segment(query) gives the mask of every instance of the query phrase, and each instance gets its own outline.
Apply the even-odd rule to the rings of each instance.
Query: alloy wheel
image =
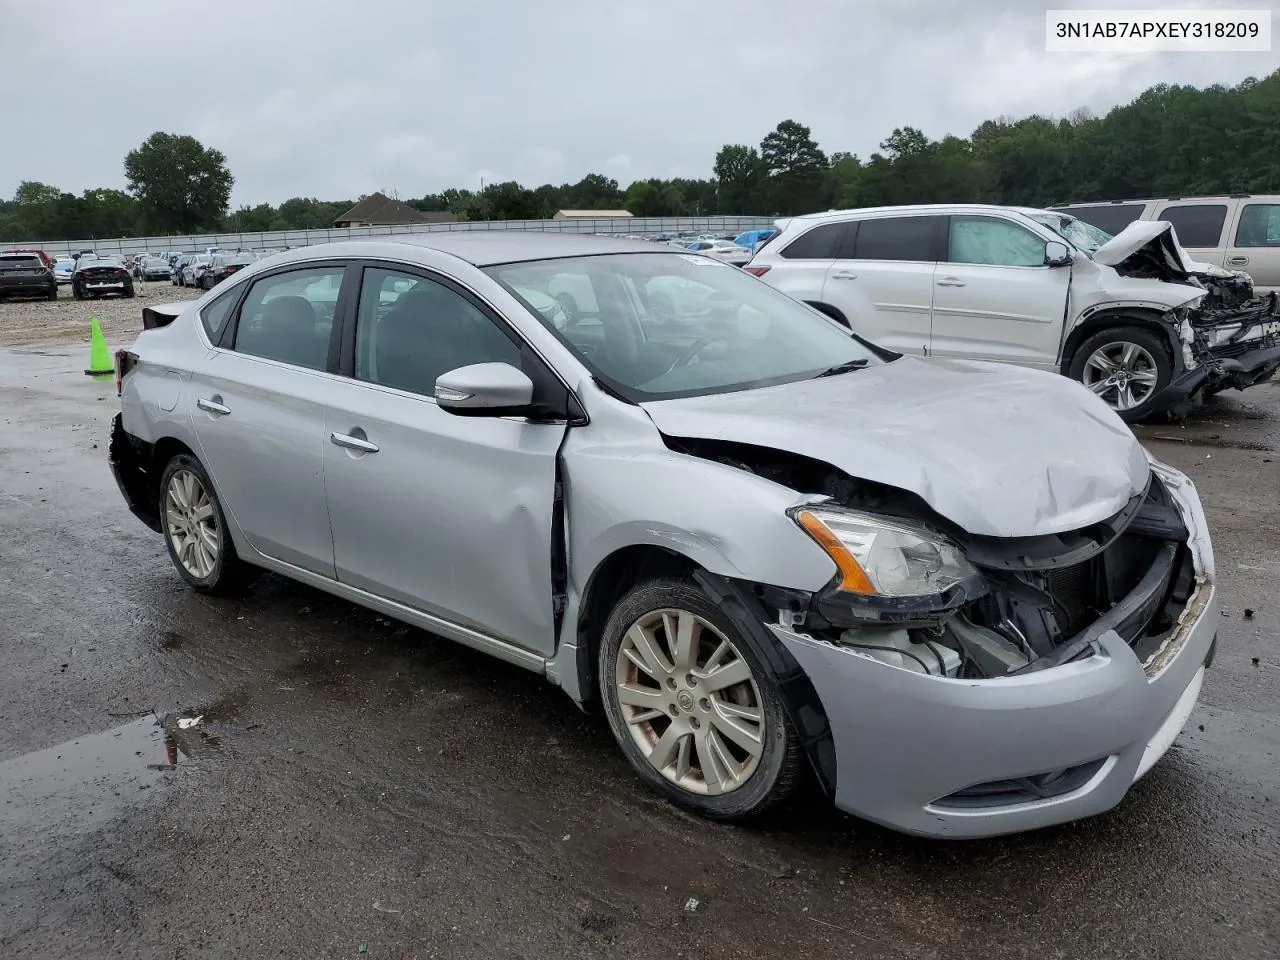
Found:
[[[217,564],[221,543],[216,512],[210,495],[199,477],[191,470],[177,470],[171,476],[166,493],[165,504],[166,527],[175,555],[189,574],[203,580],[211,575]]]
[[[692,793],[712,796],[727,793],[745,785],[760,764],[766,728],[762,698],[750,667],[731,641],[709,621],[685,609],[661,609],[645,614],[629,627],[621,642],[614,679],[617,698],[629,734],[648,762],[666,779]]]
[[[1147,401],[1155,391],[1158,383],[1158,370],[1155,360],[1147,349],[1140,345],[1129,341],[1117,341],[1100,346],[1086,360],[1082,374],[1082,382],[1114,409],[1120,411],[1132,410]]]

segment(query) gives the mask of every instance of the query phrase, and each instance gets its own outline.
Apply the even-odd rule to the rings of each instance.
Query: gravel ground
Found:
[[[126,341],[142,329],[141,310],[147,304],[196,299],[204,291],[172,285],[168,282],[135,282],[136,295],[132,300],[112,295],[98,300],[73,300],[69,286],[60,286],[58,301],[32,300],[0,300],[0,345],[9,346],[79,338],[88,341],[91,317],[98,317],[108,341],[114,344]]]

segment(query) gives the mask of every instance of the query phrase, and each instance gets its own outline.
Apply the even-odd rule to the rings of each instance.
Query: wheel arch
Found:
[[[1175,371],[1183,368],[1181,342],[1177,328],[1164,320],[1157,310],[1137,307],[1112,307],[1097,311],[1078,324],[1069,333],[1064,344],[1059,366],[1060,373],[1068,376],[1078,348],[1086,339],[1103,330],[1127,327],[1132,327],[1157,333],[1168,349]]]
[[[800,738],[803,750],[822,790],[834,797],[836,778],[834,747],[827,715],[813,685],[801,667],[765,625],[767,613],[759,595],[768,589],[709,571],[689,556],[674,549],[652,544],[633,544],[614,551],[599,563],[584,586],[576,617],[576,669],[580,700],[584,707],[596,707],[600,703],[597,670],[604,625],[616,604],[638,584],[661,577],[684,577],[697,584],[737,627],[740,640],[750,646],[767,671]]]
[[[600,562],[586,580],[579,600],[575,627],[576,645],[576,669],[581,700],[585,705],[598,703],[597,665],[604,624],[619,600],[639,583],[662,576],[691,576],[701,567],[690,557],[673,549],[653,544],[632,544],[613,551]]]

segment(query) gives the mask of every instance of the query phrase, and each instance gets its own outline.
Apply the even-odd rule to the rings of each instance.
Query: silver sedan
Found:
[[[642,242],[531,233],[471,232],[306,247],[245,268],[196,302],[145,308],[143,334],[118,359],[122,399],[108,454],[128,507],[163,538],[178,574],[201,593],[239,591],[260,570],[271,570],[542,674],[583,705],[598,705],[639,778],[667,798],[711,818],[752,816],[780,802],[808,771],[839,808],[913,834],[992,836],[1067,821],[1109,810],[1171,745],[1190,713],[1211,655],[1218,617],[1212,549],[1197,494],[1187,477],[1152,460],[1100,399],[1064,377],[1006,366],[902,357],[872,346],[822,315],[723,262]],[[572,313],[557,297],[577,290]]]

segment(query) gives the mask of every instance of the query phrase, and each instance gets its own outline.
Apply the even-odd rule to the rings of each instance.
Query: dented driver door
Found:
[[[445,280],[414,272],[366,266],[346,355],[353,378],[335,387],[328,400],[323,458],[324,480],[333,534],[336,574],[341,582],[545,656],[554,650],[551,546],[557,454],[566,426],[511,417],[458,416],[439,407],[432,397],[438,375],[471,363],[504,362],[521,365],[521,352],[508,331]]]

